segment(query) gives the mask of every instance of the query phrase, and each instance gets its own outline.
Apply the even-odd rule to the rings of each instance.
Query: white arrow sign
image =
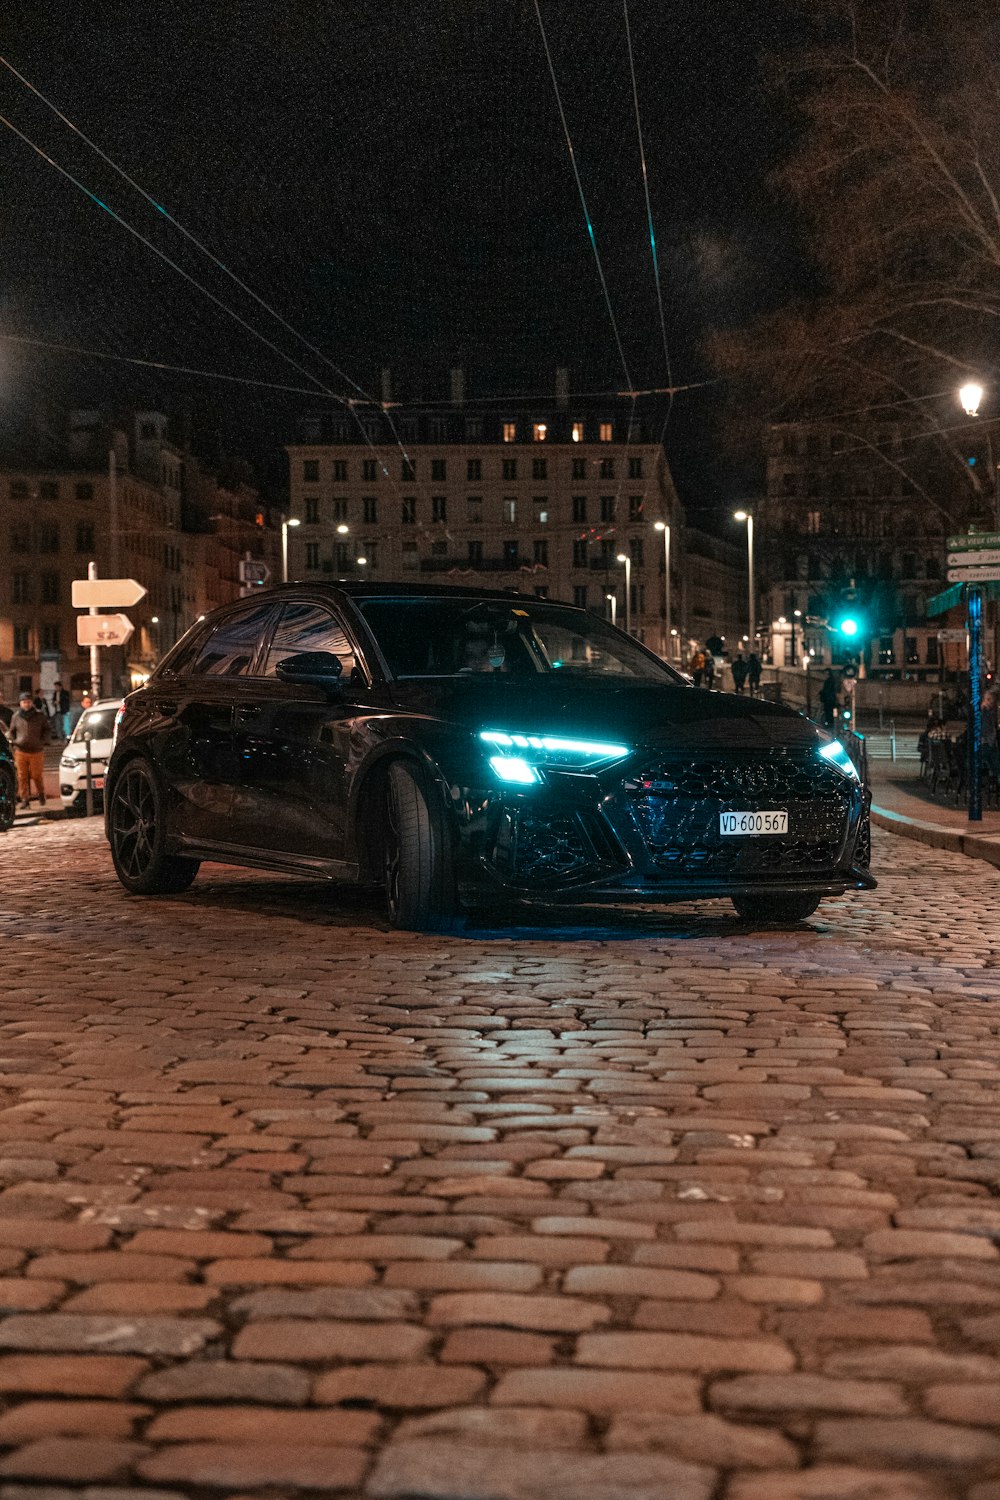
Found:
[[[953,582],[978,583],[1000,581],[1000,560],[996,563],[969,567],[959,566],[948,567],[947,580]]]
[[[77,641],[80,646],[116,646],[126,644],[134,632],[134,626],[127,616],[120,614],[78,616],[77,621]]]
[[[147,593],[146,588],[134,579],[98,579],[73,579],[71,591],[72,605],[76,609],[91,608],[128,608],[138,603]]]
[[[1000,566],[1000,549],[994,548],[975,550],[977,551],[953,551],[948,553],[947,561],[949,568],[967,569],[979,566],[987,566],[996,567]]]
[[[243,559],[239,565],[239,575],[241,582],[248,584],[265,585],[270,581],[270,570],[265,562]]]

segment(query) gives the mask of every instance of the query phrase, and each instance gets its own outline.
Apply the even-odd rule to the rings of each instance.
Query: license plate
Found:
[[[786,834],[788,830],[788,812],[783,811],[733,812],[720,812],[720,835],[725,836],[761,836]]]
[[[92,786],[93,790],[103,790],[105,783],[104,776],[92,778]]]

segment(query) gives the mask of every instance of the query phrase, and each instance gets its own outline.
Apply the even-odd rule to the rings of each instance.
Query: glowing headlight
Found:
[[[823,758],[845,777],[859,782],[860,778],[854,763],[841,743],[837,741],[832,741],[820,747],[819,755]]]
[[[538,767],[585,770],[620,759],[629,754],[630,747],[619,743],[541,735],[511,733],[495,730],[482,730],[479,735],[480,741],[496,750],[490,757],[491,768],[502,781],[526,786],[540,781]]]

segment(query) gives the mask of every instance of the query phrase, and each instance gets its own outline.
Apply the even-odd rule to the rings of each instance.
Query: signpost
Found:
[[[125,645],[134,633],[134,627],[130,619],[124,614],[107,614],[81,615],[77,620],[77,638],[78,644],[92,647]]]
[[[1000,580],[1000,532],[979,532],[948,537],[948,581],[966,584],[969,686],[968,701],[968,816],[970,823],[982,820],[982,641],[983,590],[979,585]]]
[[[98,579],[96,573],[85,580],[73,580],[71,587],[72,605],[76,609],[107,608],[128,608],[140,602],[148,590],[134,579]]]
[[[146,595],[147,589],[134,579],[98,579],[96,562],[89,562],[87,580],[73,580],[71,594],[73,608],[88,609],[88,615],[77,620],[77,644],[90,646],[91,690],[95,700],[101,695],[101,673],[99,652],[102,646],[125,645],[135,630],[131,621],[125,615],[100,616],[100,607],[119,609],[137,604]]]

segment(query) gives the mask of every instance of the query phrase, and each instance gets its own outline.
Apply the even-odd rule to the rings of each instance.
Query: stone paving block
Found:
[[[725,1490],[725,1500],[954,1500],[954,1490],[942,1480],[915,1470],[891,1473],[883,1470],[846,1465],[821,1464],[800,1473],[772,1473],[756,1475],[736,1475]]]
[[[135,1464],[147,1450],[143,1445],[119,1440],[63,1437],[50,1437],[31,1442],[0,1460],[0,1477],[65,1480],[76,1482],[127,1478]]]
[[[545,1365],[554,1361],[556,1339],[552,1336],[492,1327],[471,1327],[457,1329],[448,1336],[439,1351],[438,1358],[444,1363],[464,1363],[499,1366]]]
[[[15,1315],[0,1323],[0,1347],[20,1350],[82,1352],[99,1350],[113,1353],[176,1356],[192,1354],[223,1331],[215,1320],[192,1318],[86,1316],[56,1313],[35,1315]]]
[[[724,1411],[745,1413],[822,1411],[879,1414],[885,1416],[905,1416],[909,1409],[900,1385],[883,1382],[832,1378],[807,1371],[779,1375],[750,1375],[714,1382],[709,1391],[710,1405]]]
[[[126,1439],[131,1437],[136,1423],[151,1411],[148,1406],[125,1402],[90,1400],[36,1400],[23,1402],[6,1410],[0,1417],[0,1446],[22,1443],[45,1437],[66,1436],[108,1439]]]
[[[610,1423],[605,1440],[607,1450],[662,1450],[677,1458],[727,1469],[754,1469],[795,1468],[800,1460],[797,1448],[783,1435],[760,1427],[733,1423],[709,1412],[683,1416],[640,1411],[615,1416]]]
[[[840,1421],[820,1421],[815,1432],[814,1441],[818,1457],[893,1465],[910,1465],[919,1470],[925,1467],[973,1468],[1000,1463],[1000,1439],[992,1434],[950,1424],[915,1418],[880,1421],[859,1418]]]
[[[716,1477],[714,1470],[659,1455],[625,1454],[568,1454],[545,1451],[501,1453],[470,1443],[429,1440],[392,1441],[380,1456],[367,1487],[368,1495],[388,1500],[418,1495],[430,1500],[581,1500],[650,1500],[710,1500]]]
[[[374,1325],[364,1322],[287,1319],[271,1319],[252,1323],[239,1332],[232,1343],[233,1358],[299,1362],[362,1359],[396,1361],[416,1358],[424,1352],[430,1342],[431,1335],[418,1326],[405,1323],[385,1323]]]
[[[142,1461],[136,1467],[143,1478],[225,1490],[232,1494],[242,1487],[255,1489],[286,1485],[292,1488],[329,1493],[356,1492],[368,1463],[364,1450],[346,1447],[232,1443],[213,1443],[172,1444]]]
[[[490,1324],[545,1332],[578,1333],[610,1321],[610,1311],[602,1304],[566,1297],[489,1292],[444,1293],[432,1299],[426,1320],[430,1327],[451,1327],[475,1324]]]
[[[148,1426],[145,1436],[148,1442],[241,1442],[251,1445],[365,1445],[372,1439],[379,1426],[379,1418],[369,1413],[331,1408],[321,1411],[290,1411],[257,1406],[185,1406],[162,1413]]]
[[[585,1334],[578,1339],[576,1360],[580,1364],[624,1369],[729,1370],[784,1372],[794,1368],[794,1356],[785,1344],[773,1339],[718,1338],[688,1334],[615,1332]]]
[[[532,1450],[542,1448],[569,1448],[585,1445],[588,1421],[582,1412],[530,1408],[470,1406],[451,1411],[404,1419],[393,1435],[401,1441],[430,1438],[472,1442],[495,1448],[524,1447]]]
[[[147,1360],[122,1356],[94,1354],[86,1355],[70,1355],[25,1354],[0,1356],[0,1390],[6,1394],[19,1393],[35,1393],[65,1396],[94,1396],[111,1398],[124,1395],[128,1389],[148,1367]]]
[[[358,1364],[320,1374],[313,1388],[313,1400],[319,1404],[337,1405],[349,1401],[366,1401],[388,1409],[414,1410],[462,1405],[480,1396],[487,1383],[483,1370],[469,1366],[401,1363],[397,1364]]]
[[[693,1376],[681,1374],[656,1374],[614,1371],[561,1368],[548,1369],[515,1369],[503,1375],[491,1394],[490,1402],[501,1405],[553,1407],[563,1409],[577,1409],[598,1414],[645,1411],[687,1414],[700,1410],[699,1383]]]
[[[311,1381],[310,1374],[293,1366],[262,1362],[242,1363],[219,1359],[201,1359],[173,1365],[147,1375],[136,1384],[136,1393],[141,1399],[158,1402],[199,1401],[241,1402],[252,1401],[264,1404],[303,1405],[308,1401]]]

